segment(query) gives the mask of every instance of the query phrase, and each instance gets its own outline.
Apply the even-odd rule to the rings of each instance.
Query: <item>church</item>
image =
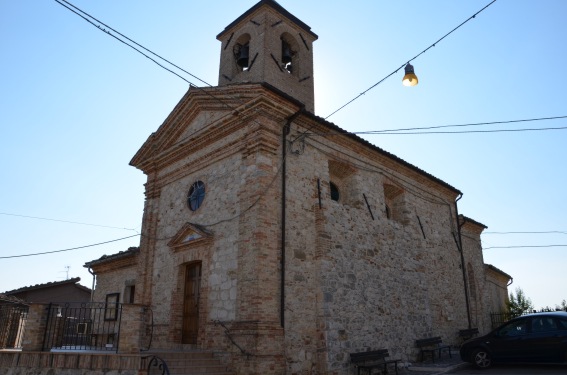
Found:
[[[384,349],[407,365],[419,358],[415,340],[439,335],[447,345],[460,345],[459,330],[477,327],[482,333],[490,329],[490,312],[503,307],[509,275],[484,263],[480,236],[486,226],[457,212],[461,192],[450,184],[314,114],[314,44],[318,37],[306,24],[273,0],[261,0],[218,34],[221,45],[218,87],[190,87],[160,127],[150,135],[130,162],[147,176],[141,246],[85,263],[96,276],[95,301],[105,301],[106,295],[118,296],[119,303],[145,305],[151,312],[152,347],[167,350],[206,350],[218,353],[237,374],[351,374],[350,353]]]

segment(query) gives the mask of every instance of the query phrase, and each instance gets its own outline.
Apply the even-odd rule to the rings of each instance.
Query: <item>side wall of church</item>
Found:
[[[349,353],[387,348],[393,357],[401,357],[406,363],[415,360],[418,353],[414,343],[416,339],[440,335],[446,343],[457,344],[457,331],[468,327],[460,254],[453,237],[457,230],[451,194],[441,193],[417,180],[400,175],[397,170],[363,157],[364,151],[356,155],[323,139],[310,137],[303,145],[294,145],[300,152],[288,158],[288,211],[286,293],[286,337],[288,349],[288,365],[293,373],[320,368],[325,361],[328,373],[347,373],[349,368]],[[339,201],[331,200],[330,181],[339,188]]]

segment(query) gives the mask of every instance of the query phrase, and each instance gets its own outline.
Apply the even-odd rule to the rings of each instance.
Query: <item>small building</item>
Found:
[[[66,280],[55,282],[50,282],[42,284],[38,284],[4,292],[5,295],[15,297],[26,302],[43,303],[89,302],[91,298],[91,289],[78,283],[82,279],[78,277]]]
[[[486,286],[486,290],[489,295],[488,299],[492,304],[489,308],[490,311],[494,313],[504,313],[508,309],[506,304],[509,300],[507,287],[512,283],[513,279],[510,275],[490,264],[485,264]]]

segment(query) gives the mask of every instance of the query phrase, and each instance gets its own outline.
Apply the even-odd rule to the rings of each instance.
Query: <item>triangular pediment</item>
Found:
[[[129,163],[147,173],[154,168],[159,168],[178,158],[181,152],[189,153],[211,138],[205,135],[216,135],[224,129],[229,129],[231,124],[242,122],[251,101],[261,94],[262,90],[260,86],[256,85],[255,89],[251,88],[244,90],[238,87],[232,88],[223,87],[203,88],[192,88],[186,93],[156,132],[151,134]]]
[[[202,244],[213,239],[213,234],[198,224],[186,223],[182,227],[171,240],[168,244],[168,246],[175,250],[181,249],[198,244]]]

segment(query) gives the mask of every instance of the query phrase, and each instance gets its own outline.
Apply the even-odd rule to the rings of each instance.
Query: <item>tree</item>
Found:
[[[567,302],[564,298],[561,303],[561,305],[556,305],[556,310],[560,310],[567,311]]]
[[[534,308],[532,302],[530,298],[526,297],[523,291],[520,287],[516,287],[516,295],[512,292],[510,293],[509,300],[507,303],[508,310],[512,318],[519,316],[527,312],[531,312]]]

